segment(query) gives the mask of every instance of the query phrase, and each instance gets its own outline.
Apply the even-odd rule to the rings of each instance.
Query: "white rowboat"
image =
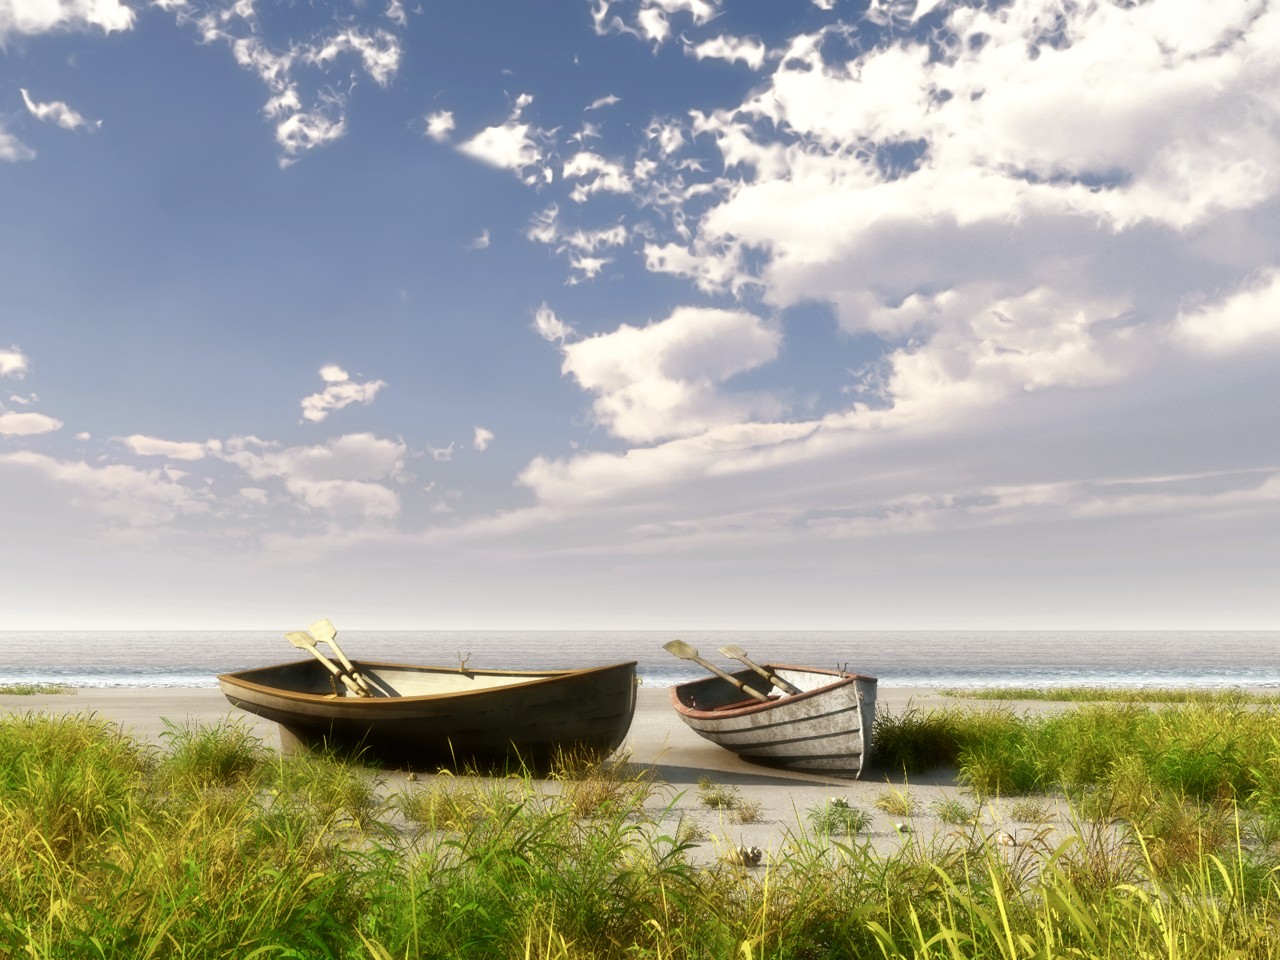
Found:
[[[753,763],[810,774],[857,779],[870,761],[877,685],[876,678],[835,670],[769,663],[764,667],[801,691],[786,695],[773,688],[766,703],[748,697],[736,686],[716,675],[670,688],[673,706],[684,723],[695,733]],[[729,675],[757,689],[770,685],[750,669]]]

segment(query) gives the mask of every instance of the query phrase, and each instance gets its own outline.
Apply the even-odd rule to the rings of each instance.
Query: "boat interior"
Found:
[[[761,702],[722,678],[710,677],[704,680],[682,685],[677,689],[677,694],[684,705],[692,709],[708,711],[728,711],[754,705]],[[835,674],[791,669],[772,665],[766,665],[776,676],[794,686],[802,693],[822,688],[844,678]],[[786,693],[752,670],[747,669],[729,674],[747,686],[767,696],[770,702],[796,695]]]
[[[510,686],[557,676],[556,672],[517,672],[463,670],[459,668],[402,666],[354,661],[353,666],[367,682],[372,696],[382,698],[457,694]],[[325,696],[360,697],[318,661],[312,660],[255,669],[233,674],[238,679],[280,690]]]

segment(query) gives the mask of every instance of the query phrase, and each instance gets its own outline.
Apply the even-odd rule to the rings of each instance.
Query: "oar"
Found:
[[[326,618],[317,621],[310,625],[307,632],[314,638],[317,643],[323,642],[328,644],[340,660],[347,672],[362,689],[371,694],[372,690],[367,680],[354,666],[339,646],[336,639],[337,631],[333,624]]]
[[[294,631],[285,634],[285,638],[296,647],[307,650],[315,656],[333,675],[341,679],[348,689],[360,697],[369,695],[364,691],[316,648],[313,638],[309,633],[302,631]]]
[[[679,658],[693,661],[730,683],[749,695],[762,702],[768,702],[768,696],[747,685],[735,677],[721,670],[713,664],[703,659],[695,648],[680,640],[672,640],[663,645],[664,650]]]
[[[741,662],[774,685],[788,694],[797,694],[801,692],[799,688],[760,665],[751,660],[740,646],[730,644],[718,648],[719,653]]]

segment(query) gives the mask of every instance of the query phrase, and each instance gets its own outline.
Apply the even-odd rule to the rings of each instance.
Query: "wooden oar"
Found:
[[[337,656],[352,679],[363,689],[368,693],[372,695],[372,690],[368,681],[354,666],[339,646],[336,639],[337,631],[333,624],[326,618],[317,621],[310,625],[307,632],[312,636],[317,643],[323,642],[328,644]]]
[[[695,648],[680,640],[672,640],[663,645],[664,650],[679,658],[693,661],[740,689],[745,693],[762,702],[768,702],[768,696],[747,685],[737,678],[725,672],[701,657]]]
[[[740,646],[730,644],[718,648],[719,653],[741,662],[774,685],[788,694],[797,694],[802,691],[793,684],[783,679],[771,671],[751,660]]]
[[[369,696],[359,686],[338,667],[316,648],[313,638],[309,633],[302,631],[294,631],[285,634],[285,638],[296,647],[307,650],[314,656],[335,676],[342,680],[346,687],[358,696]]]

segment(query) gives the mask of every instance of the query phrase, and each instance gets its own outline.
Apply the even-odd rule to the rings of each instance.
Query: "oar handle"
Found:
[[[329,619],[322,619],[312,624],[308,629],[307,633],[311,635],[317,643],[322,642],[327,643],[339,659],[352,679],[364,690],[372,694],[372,690],[369,683],[348,658],[338,644],[336,637],[336,630]]]
[[[368,696],[367,692],[363,690],[345,674],[316,647],[310,635],[302,632],[286,633],[286,639],[295,646],[307,650],[318,660],[335,676],[342,680],[345,686],[352,692],[359,696]]]
[[[727,647],[719,647],[719,652],[726,656],[740,661],[772,684],[791,696],[801,692],[800,688],[782,678],[766,668],[753,661],[737,648]]]
[[[371,690],[370,685],[361,672],[359,672],[338,645],[335,638],[326,640],[346,669],[348,673],[360,687],[367,691]]]

